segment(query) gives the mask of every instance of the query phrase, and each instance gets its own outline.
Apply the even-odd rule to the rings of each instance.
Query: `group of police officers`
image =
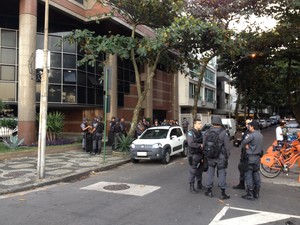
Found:
[[[201,130],[201,120],[197,118],[193,120],[193,127],[186,133],[189,150],[188,161],[190,166],[189,173],[189,188],[191,193],[199,193],[200,190],[205,190],[205,195],[209,197],[214,197],[212,192],[215,170],[217,171],[218,185],[221,191],[220,200],[230,199],[230,196],[226,194],[226,171],[228,164],[228,159],[230,155],[230,138],[228,133],[222,124],[221,118],[218,116],[212,116],[211,120],[212,126],[203,136]],[[259,123],[256,121],[246,120],[246,130],[243,135],[241,145],[241,154],[238,168],[240,173],[240,183],[232,188],[237,189],[246,189],[247,193],[241,197],[248,200],[253,200],[259,197],[260,188],[261,184],[259,170],[262,147],[263,137],[260,131]],[[221,144],[221,150],[217,157],[213,158],[207,157],[204,150],[210,131],[215,131],[218,135],[218,140]],[[205,189],[202,183],[202,174],[207,170],[207,179]]]

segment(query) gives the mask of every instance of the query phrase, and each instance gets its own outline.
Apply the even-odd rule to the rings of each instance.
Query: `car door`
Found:
[[[170,143],[172,151],[171,154],[175,154],[181,151],[182,149],[182,141],[184,137],[183,138],[183,134],[180,128],[173,127],[175,128],[171,128],[170,137]]]

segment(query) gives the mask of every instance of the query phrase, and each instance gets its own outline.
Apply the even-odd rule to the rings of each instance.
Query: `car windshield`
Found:
[[[139,139],[164,139],[166,138],[168,133],[168,129],[148,129],[148,131],[147,129]]]

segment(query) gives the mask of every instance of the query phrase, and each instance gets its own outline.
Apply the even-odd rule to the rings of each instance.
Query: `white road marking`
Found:
[[[226,206],[217,214],[209,225],[229,225],[236,224],[251,225],[255,225],[264,224],[277,221],[281,221],[281,220],[293,218],[300,219],[300,216],[285,214],[275,213],[263,211],[254,210],[239,208]],[[222,219],[226,214],[226,212],[231,209],[243,211],[246,212],[252,213],[254,214],[244,216]]]
[[[120,183],[112,182],[98,182],[98,183],[81,188],[81,189],[86,190],[91,190],[105,192],[120,194],[130,195],[139,196],[144,196],[161,188],[158,186],[154,186],[139,184]],[[122,185],[122,184],[130,187],[129,189],[121,190],[109,190],[103,188],[110,185]]]

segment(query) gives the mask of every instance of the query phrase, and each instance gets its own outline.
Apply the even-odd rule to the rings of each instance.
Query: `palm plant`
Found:
[[[130,148],[130,146],[133,140],[134,140],[133,138],[129,136],[124,136],[126,135],[122,134],[118,137],[118,142],[116,147],[116,151],[117,150],[123,153],[124,154],[129,152]]]
[[[56,140],[63,129],[64,125],[64,117],[63,113],[56,111],[57,112],[50,113],[48,114],[47,119],[47,139],[48,141],[52,141]]]

